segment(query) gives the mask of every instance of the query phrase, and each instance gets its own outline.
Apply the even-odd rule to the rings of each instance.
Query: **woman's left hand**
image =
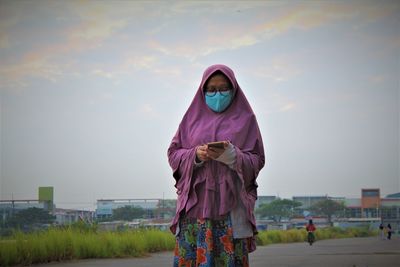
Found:
[[[224,150],[228,147],[229,143],[228,141],[224,141],[224,148],[220,148],[210,147],[207,148],[207,156],[212,159],[214,160],[216,159],[226,151]]]

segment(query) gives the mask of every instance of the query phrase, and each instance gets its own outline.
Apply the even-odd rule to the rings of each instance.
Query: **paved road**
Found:
[[[265,246],[259,246],[255,252],[250,255],[250,267],[257,267],[329,267],[396,267],[400,266],[400,237],[396,237],[392,240],[381,240],[376,237],[371,238],[360,238],[327,240],[317,241],[312,247],[305,243],[280,244]],[[155,253],[148,257],[143,258],[88,260],[84,260],[62,263],[55,263],[36,265],[43,267],[103,267],[107,266],[114,267],[130,267],[134,266],[143,267],[163,267],[172,266],[172,252]]]

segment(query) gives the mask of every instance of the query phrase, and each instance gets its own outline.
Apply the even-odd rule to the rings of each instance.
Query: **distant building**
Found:
[[[344,200],[344,204],[346,208],[346,217],[353,218],[360,218],[362,217],[361,200],[360,198],[348,198]]]
[[[395,193],[397,194],[393,194],[386,196],[387,197],[381,199],[381,208],[380,206],[382,220],[386,223],[391,223],[392,227],[394,226],[392,225],[397,225],[397,229],[400,230],[400,193]]]
[[[341,203],[344,203],[346,199],[345,197],[332,197],[328,196],[328,199]]]
[[[15,213],[25,209],[34,208],[38,208],[46,210],[52,212],[54,207],[53,196],[54,191],[53,187],[38,187],[38,199],[28,199],[22,200],[24,199],[16,200],[15,199],[9,200],[0,200],[0,220],[3,224],[5,222],[6,218],[11,216]]]
[[[30,208],[36,208],[45,209],[46,205],[44,202],[40,202],[39,200],[0,200],[0,222],[4,223],[7,218],[10,217],[17,212]]]
[[[361,198],[361,213],[363,218],[374,218],[379,217],[379,208],[381,204],[380,191],[380,189],[362,189]]]
[[[391,198],[395,198],[400,199],[400,192],[398,193],[390,194],[385,197],[386,199]]]
[[[382,221],[384,224],[391,223],[393,229],[400,229],[400,193],[391,194],[383,198],[380,197],[380,189],[375,188],[371,189],[361,189],[361,199],[345,199],[344,201],[346,208],[346,216],[349,222],[352,222],[352,225],[355,225],[355,222],[367,222],[371,224],[378,224]]]
[[[344,203],[346,207],[346,217],[351,218],[379,218],[379,211],[381,206],[380,189],[361,189],[361,198],[354,198],[344,199]]]
[[[344,217],[336,218],[334,224],[341,227],[345,227],[368,226],[374,229],[382,222],[386,225],[390,223],[395,231],[400,231],[400,193],[390,194],[382,198],[380,194],[380,189],[376,188],[367,188],[365,189],[361,189],[361,198],[351,198],[324,196],[294,196],[292,200],[300,202],[302,205],[297,210],[295,217],[291,218],[290,222],[286,222],[289,227],[302,227],[307,220],[309,218],[325,220],[323,216],[318,218],[319,214],[314,214],[309,212],[311,207],[318,202],[328,199],[343,203],[346,209]],[[257,220],[257,226],[261,229],[271,229],[274,227],[282,227],[273,222],[262,220]],[[323,220],[319,223],[323,226]]]
[[[127,206],[135,207],[139,207],[143,208],[146,212],[148,218],[154,217],[156,209],[162,206],[162,199],[102,199],[98,200],[97,199],[96,219],[104,219],[112,217],[113,213],[113,210],[119,208]]]
[[[6,219],[19,211],[31,208],[37,208],[45,210],[49,212],[50,214],[55,216],[55,222],[59,224],[70,224],[79,221],[92,222],[94,215],[94,211],[90,211],[67,209],[60,209],[55,207],[54,202],[54,187],[38,187],[38,199],[26,200],[0,200],[0,226],[5,223]]]
[[[291,200],[299,202],[303,205],[299,207],[299,209],[306,210],[310,209],[313,205],[320,201],[328,199],[328,196],[293,196]]]
[[[70,224],[80,221],[87,222],[85,223],[90,223],[93,221],[94,215],[94,211],[79,210],[69,209],[62,209],[56,208],[53,213],[53,214],[56,218],[55,220],[57,224],[63,225]]]

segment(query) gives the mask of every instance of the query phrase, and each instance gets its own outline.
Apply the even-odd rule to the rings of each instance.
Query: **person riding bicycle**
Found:
[[[314,241],[315,241],[315,237],[314,233],[316,230],[315,224],[314,226],[312,219],[311,221],[311,218],[306,226],[306,229],[308,233],[308,241],[311,246]]]

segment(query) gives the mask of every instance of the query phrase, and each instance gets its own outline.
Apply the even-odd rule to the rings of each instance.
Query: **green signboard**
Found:
[[[39,201],[45,201],[53,203],[53,198],[54,188],[52,187],[39,187]]]

